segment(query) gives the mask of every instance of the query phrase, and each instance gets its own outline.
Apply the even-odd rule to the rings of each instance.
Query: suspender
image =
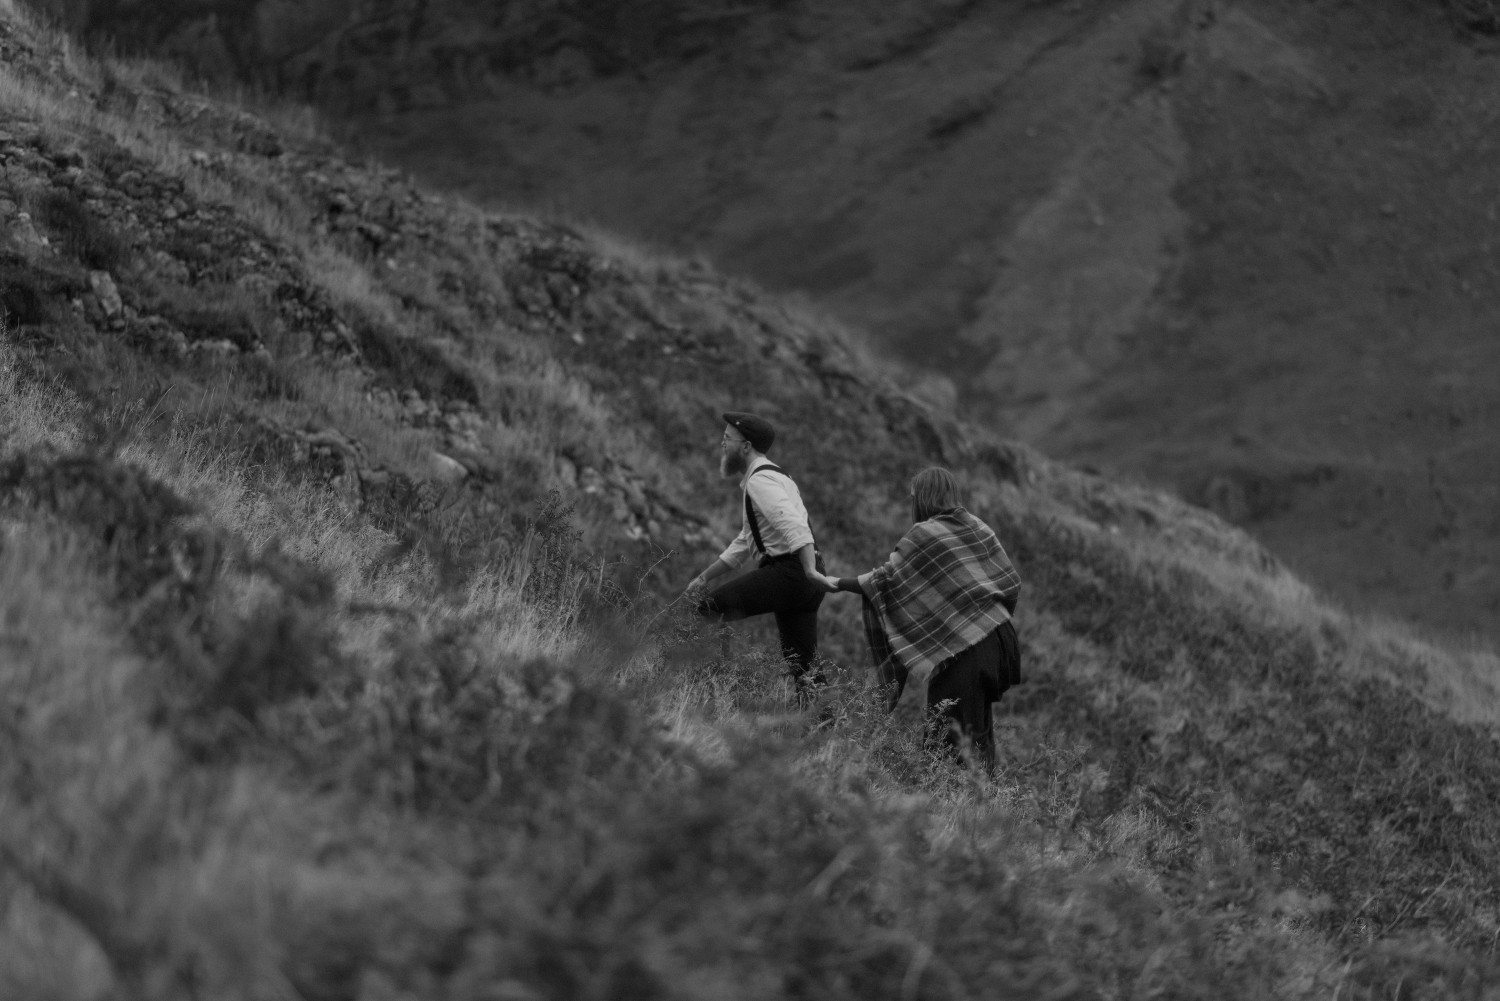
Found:
[[[768,555],[759,527],[754,505],[750,496],[747,477],[746,488],[744,494],[744,505],[746,519],[750,528],[755,546],[762,556]],[[790,478],[783,469],[771,463],[767,463],[756,468],[750,475],[751,477],[763,471],[770,471],[779,473]],[[809,521],[809,531],[811,531],[810,520]]]
[[[748,487],[748,476],[744,496],[744,503],[745,515],[750,528],[756,549],[763,555],[767,555],[766,550],[758,524],[758,520]],[[785,474],[783,470],[773,464],[766,464],[758,467],[750,476],[763,471],[768,470]]]

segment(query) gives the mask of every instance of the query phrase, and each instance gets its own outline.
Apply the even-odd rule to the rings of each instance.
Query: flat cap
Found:
[[[768,452],[775,440],[776,432],[772,425],[765,419],[753,414],[742,412],[726,412],[721,415],[725,422],[736,429],[758,452],[764,453]]]

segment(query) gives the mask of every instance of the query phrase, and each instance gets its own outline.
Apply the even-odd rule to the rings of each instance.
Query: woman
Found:
[[[827,590],[861,593],[866,633],[881,683],[893,685],[892,709],[916,715],[952,699],[944,714],[950,722],[946,739],[957,746],[966,737],[988,769],[995,763],[991,704],[1021,679],[1017,636],[1011,619],[1020,589],[1020,579],[992,529],[960,505],[958,485],[952,473],[938,466],[920,471],[911,482],[914,523],[885,564],[855,578],[818,577]]]

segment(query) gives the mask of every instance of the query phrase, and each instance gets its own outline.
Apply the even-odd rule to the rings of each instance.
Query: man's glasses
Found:
[[[721,436],[720,443],[722,447],[736,446],[741,443],[745,442],[749,439],[731,437],[727,433]]]

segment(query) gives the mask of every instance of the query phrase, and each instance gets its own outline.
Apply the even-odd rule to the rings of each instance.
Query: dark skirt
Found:
[[[992,703],[999,701],[1005,691],[1021,681],[1018,640],[1013,624],[1006,621],[973,646],[944,661],[937,667],[929,684],[927,704],[929,710],[946,701],[953,701],[942,713],[947,722],[941,739],[962,755],[966,745],[987,770],[993,768],[995,760]]]

